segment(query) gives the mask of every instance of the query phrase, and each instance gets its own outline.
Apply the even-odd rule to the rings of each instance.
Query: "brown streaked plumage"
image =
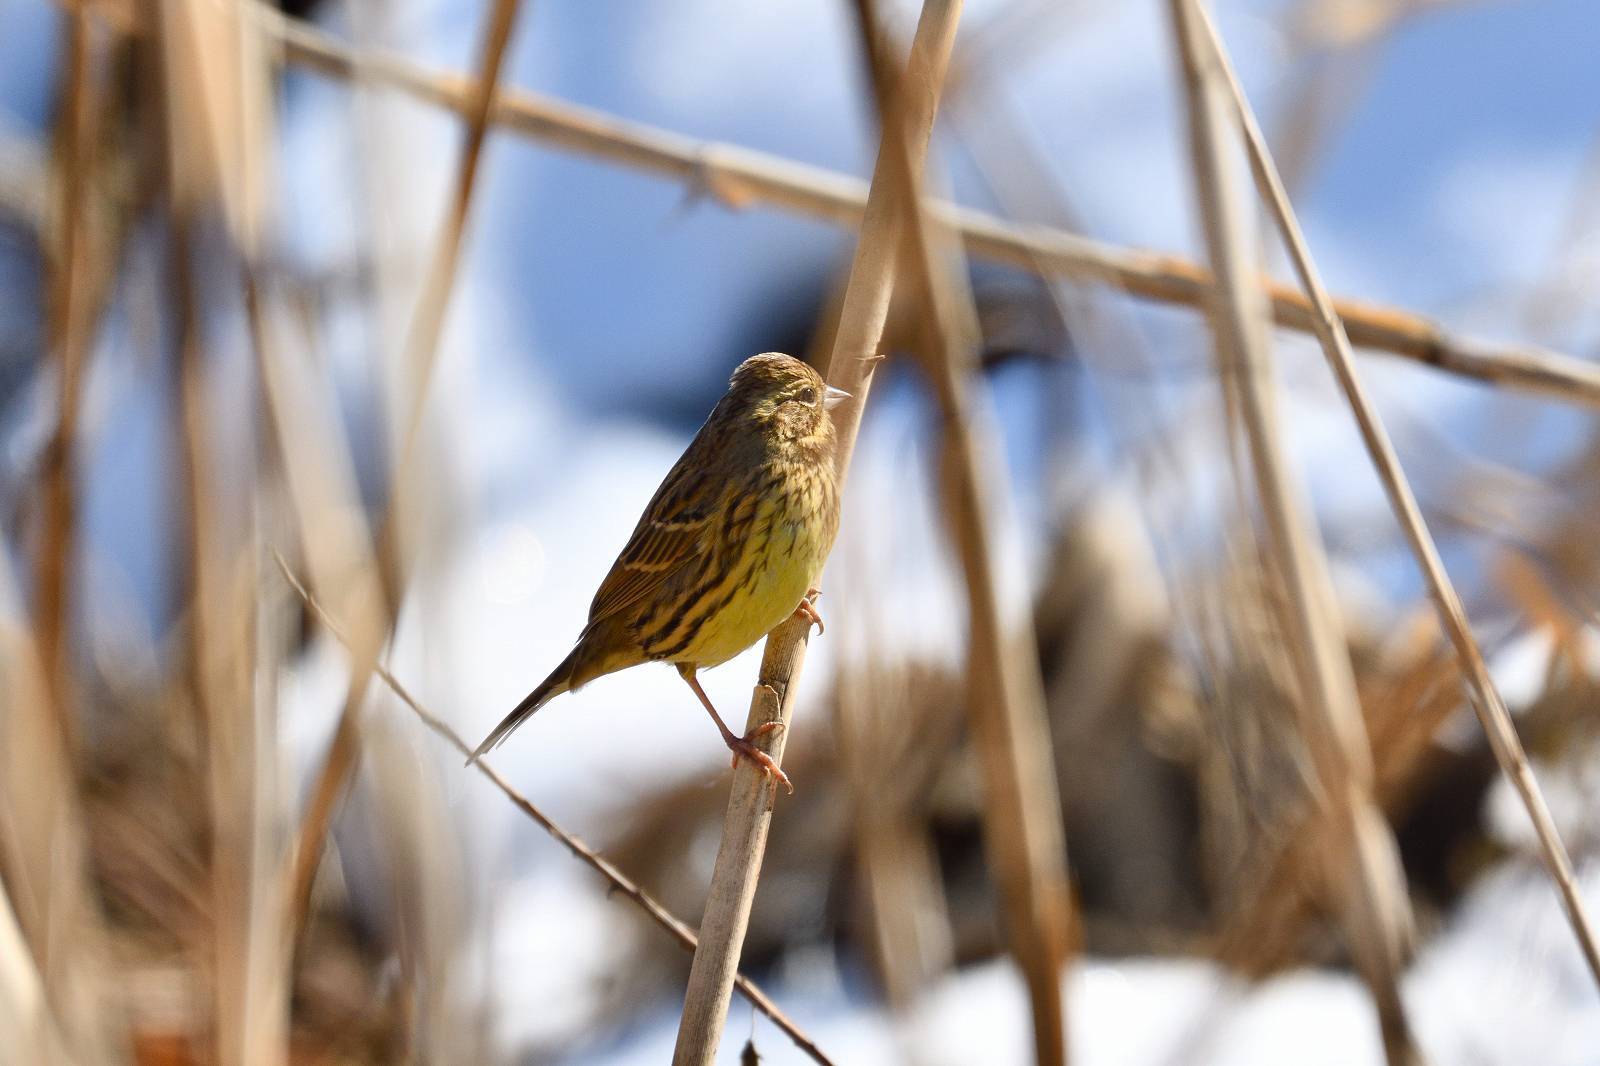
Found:
[[[787,779],[767,755],[726,726],[698,683],[696,670],[720,664],[747,649],[795,612],[821,625],[812,601],[820,573],[836,535],[839,517],[834,428],[827,409],[846,395],[825,385],[816,370],[788,355],[767,353],[749,358],[734,371],[727,391],[655,494],[594,598],[586,625],[572,653],[495,728],[473,754],[473,761],[492,749],[551,698],[603,675],[650,661],[672,662],[711,715],[735,758],[749,757],[788,786]]]

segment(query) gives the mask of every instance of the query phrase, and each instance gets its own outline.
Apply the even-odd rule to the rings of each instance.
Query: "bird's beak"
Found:
[[[823,405],[826,410],[831,410],[843,401],[851,398],[851,394],[843,390],[830,386],[825,386],[824,401]]]

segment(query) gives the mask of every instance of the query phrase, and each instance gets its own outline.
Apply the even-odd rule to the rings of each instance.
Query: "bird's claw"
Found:
[[[822,594],[818,588],[810,588],[793,613],[795,617],[800,618],[817,627],[817,631],[819,636],[825,632],[825,625],[822,617],[815,607],[814,600]]]
[[[731,766],[737,768],[740,758],[747,758],[764,775],[771,775],[783,786],[789,795],[795,793],[791,781],[771,756],[754,744],[754,739],[784,728],[784,723],[773,721],[754,728],[743,737],[734,737],[726,741],[732,755]]]

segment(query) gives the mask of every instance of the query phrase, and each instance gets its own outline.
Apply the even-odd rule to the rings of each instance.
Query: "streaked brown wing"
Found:
[[[654,593],[675,570],[709,550],[709,538],[721,497],[708,482],[704,468],[694,459],[697,449],[692,445],[658,489],[633,533],[598,590],[590,609],[588,624],[590,628]]]

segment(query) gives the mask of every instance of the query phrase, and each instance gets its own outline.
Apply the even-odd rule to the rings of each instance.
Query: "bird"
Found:
[[[499,745],[551,699],[599,677],[648,662],[673,664],[715,723],[735,765],[745,757],[792,792],[788,776],[753,741],[780,725],[770,722],[741,737],[730,729],[701,686],[696,672],[725,663],[795,615],[824,630],[816,605],[820,575],[838,531],[840,508],[833,409],[851,394],[826,384],[815,368],[787,354],[768,352],[747,358],[732,372],[728,388],[656,492],[593,599],[586,624],[570,654],[493,729],[468,759],[469,765]]]

